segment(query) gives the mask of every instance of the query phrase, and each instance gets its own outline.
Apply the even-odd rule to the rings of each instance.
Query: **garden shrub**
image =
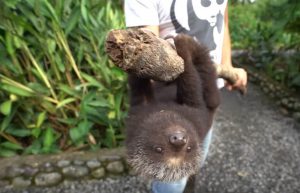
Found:
[[[124,20],[120,1],[98,0],[10,0],[1,0],[0,5],[0,126],[0,156],[10,156],[19,153],[33,154],[40,153],[49,153],[67,150],[74,150],[83,148],[114,147],[118,145],[123,137],[123,120],[127,111],[126,75],[109,61],[104,51],[104,42],[107,33],[111,28],[124,28]]]

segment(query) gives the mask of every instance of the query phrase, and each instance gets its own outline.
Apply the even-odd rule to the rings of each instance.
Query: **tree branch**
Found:
[[[133,73],[142,78],[149,78],[160,81],[171,81],[177,78],[184,70],[184,63],[182,58],[178,56],[176,51],[168,41],[159,38],[150,31],[143,29],[135,28],[137,29],[115,30],[110,31],[107,37],[105,46],[106,52],[111,60],[120,68],[129,73]],[[219,77],[224,79],[233,84],[237,81],[237,75],[233,67],[224,66],[215,64],[214,66]],[[246,88],[239,89],[243,95],[246,91]]]

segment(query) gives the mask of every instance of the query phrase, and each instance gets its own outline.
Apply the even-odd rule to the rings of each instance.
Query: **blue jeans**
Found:
[[[151,188],[153,193],[183,193],[185,187],[188,179],[188,176],[174,182],[169,182],[153,181],[151,185],[152,186]],[[209,147],[211,142],[212,134],[212,129],[213,131],[212,127],[208,132],[203,142],[204,154],[204,156],[201,164],[203,164],[207,156],[209,149]]]

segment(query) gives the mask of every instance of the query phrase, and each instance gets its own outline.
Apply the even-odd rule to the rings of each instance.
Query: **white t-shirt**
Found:
[[[224,35],[224,15],[227,3],[227,0],[125,0],[124,8],[125,10],[126,26],[129,27],[154,25],[159,27],[160,38],[164,38],[168,35],[175,35],[178,33],[184,33],[192,36],[197,40],[207,46],[210,51],[211,58],[215,63],[219,64],[221,63],[223,39]],[[222,80],[218,80],[219,87],[223,86]]]

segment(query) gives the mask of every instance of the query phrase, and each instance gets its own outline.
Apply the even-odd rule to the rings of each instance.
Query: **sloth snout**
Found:
[[[169,140],[170,144],[174,146],[179,148],[180,147],[184,146],[187,142],[187,137],[185,133],[181,132],[177,132],[172,134],[171,135],[169,138]]]

